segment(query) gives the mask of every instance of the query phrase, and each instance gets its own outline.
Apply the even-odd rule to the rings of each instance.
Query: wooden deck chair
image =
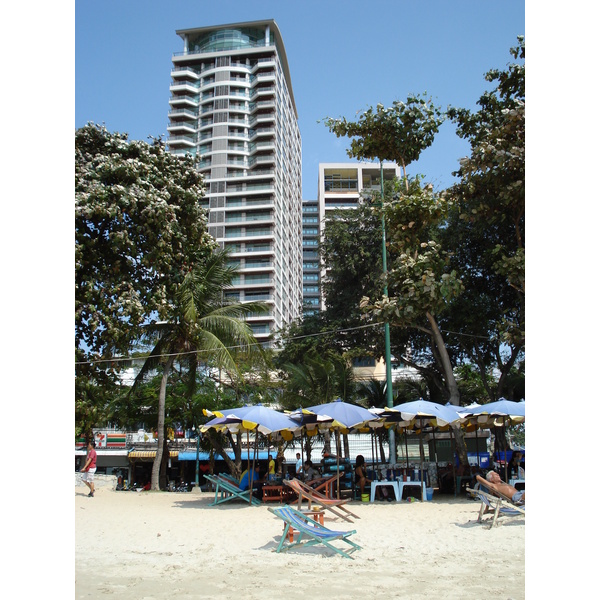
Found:
[[[321,544],[346,558],[353,559],[349,554],[362,548],[348,538],[357,531],[354,530],[350,531],[337,531],[331,530],[315,521],[309,516],[305,515],[291,507],[286,505],[286,506],[275,508],[270,507],[267,509],[284,521],[285,527],[278,546],[276,552],[286,551],[292,548],[300,546],[313,546]],[[333,545],[332,542],[338,540],[344,542],[351,546],[350,550],[345,551]],[[285,543],[288,539],[290,528],[292,528],[298,532],[298,536],[295,542]]]
[[[313,480],[303,482],[309,487],[331,498],[333,497],[333,485],[338,479],[337,475],[333,475],[328,477],[319,477]]]
[[[483,484],[480,483],[481,487],[474,489],[467,487],[467,491],[478,497],[481,501],[478,517],[478,522],[482,523],[482,516],[488,512],[493,511],[493,517],[490,525],[490,529],[498,523],[498,516],[525,517],[525,511],[524,507],[519,506],[495,494],[491,494],[483,488]]]
[[[298,496],[298,510],[300,510],[303,500],[307,500],[309,509],[311,509],[313,503],[323,506],[323,508],[328,510],[337,516],[349,522],[353,522],[348,515],[356,518],[360,518],[345,507],[344,505],[350,501],[350,499],[333,499],[319,492],[297,479],[285,480],[285,484],[289,486]]]
[[[524,502],[514,502],[511,497],[508,496],[500,490],[499,490],[497,486],[479,475],[477,475],[476,479],[480,486],[484,488],[483,490],[490,494],[494,495],[502,499],[507,503],[513,506],[524,506]]]
[[[250,500],[253,505],[259,505],[262,503],[258,499],[251,495],[251,490],[241,490],[238,485],[231,481],[219,476],[212,476],[207,474],[203,476],[215,486],[215,500],[209,505],[212,506],[225,503],[225,502],[237,499],[244,501],[247,505]]]

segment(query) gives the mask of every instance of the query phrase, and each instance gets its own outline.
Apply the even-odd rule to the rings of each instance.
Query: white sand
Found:
[[[275,553],[284,524],[263,506],[251,507],[235,501],[211,508],[214,493],[116,492],[109,486],[98,487],[94,498],[87,497],[87,488],[79,483],[75,488],[75,598],[99,598],[114,595],[124,600],[222,598],[267,600],[272,598],[303,599],[315,597],[340,598],[450,598],[523,599],[525,595],[525,519],[501,517],[501,525],[492,529],[477,522],[479,502],[437,494],[432,502],[365,504],[353,501],[349,508],[360,517],[352,525],[326,513],[325,525],[332,529],[357,530],[351,538],[363,548],[353,553],[351,561],[321,546]]]

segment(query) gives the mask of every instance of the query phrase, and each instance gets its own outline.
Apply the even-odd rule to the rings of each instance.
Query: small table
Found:
[[[320,523],[318,524],[324,525],[324,510],[315,510],[309,509],[311,510],[305,510],[299,511],[306,516],[312,517],[314,521]],[[288,532],[288,541],[293,544],[293,536],[297,531],[290,525]],[[286,525],[284,522],[284,532]]]
[[[516,489],[520,491],[525,489],[525,480],[523,479],[509,479],[509,484],[513,486]]]
[[[276,501],[282,503],[286,499],[286,495],[284,493],[283,486],[279,485],[263,485],[262,489],[263,495],[262,502]]]
[[[422,492],[422,500],[427,502],[426,483],[421,481],[400,481],[396,482],[398,487],[399,492],[397,496],[397,500],[401,502],[403,490],[404,486],[417,486],[421,488]]]
[[[398,482],[394,481],[387,481],[372,481],[370,485],[371,489],[370,501],[374,503],[376,488],[379,486],[392,486],[395,496],[397,502],[401,499],[401,494],[399,491]]]

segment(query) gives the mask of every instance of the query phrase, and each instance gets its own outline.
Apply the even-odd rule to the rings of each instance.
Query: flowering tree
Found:
[[[91,123],[75,132],[75,347],[77,367],[77,402],[85,396],[87,404],[93,404],[90,382],[96,383],[96,389],[105,391],[124,364],[112,359],[130,351],[149,323],[169,319],[174,309],[175,292],[189,270],[212,253],[217,245],[207,232],[207,215],[198,202],[204,193],[203,179],[195,169],[193,159],[176,157],[167,153],[161,140],[148,143],[128,140],[126,134],[108,132],[105,127]],[[93,422],[82,425],[88,432]]]

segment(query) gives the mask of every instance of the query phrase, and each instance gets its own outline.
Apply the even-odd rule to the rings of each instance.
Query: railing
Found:
[[[240,43],[239,41],[233,42],[222,42],[213,46],[210,46],[206,48],[200,48],[188,49],[187,51],[177,52],[173,53],[173,56],[192,56],[198,54],[206,54],[224,51],[239,50],[262,47],[276,47],[272,44],[266,44],[264,40],[257,42],[248,42]]]
[[[178,115],[189,116],[195,118],[199,117],[198,116],[198,111],[192,111],[188,109],[174,109],[169,111],[168,115],[171,116],[180,116]]]
[[[168,140],[167,138],[167,143],[180,142],[184,142],[193,144],[197,143],[195,137],[185,136],[169,136]]]

